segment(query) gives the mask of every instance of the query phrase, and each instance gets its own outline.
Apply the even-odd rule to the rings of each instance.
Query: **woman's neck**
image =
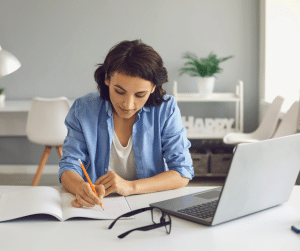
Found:
[[[127,119],[125,117],[125,119],[119,116],[115,110],[113,110],[113,115],[114,121],[118,121],[118,123],[127,124],[134,124],[135,121],[137,116],[137,113],[136,113],[131,117]]]

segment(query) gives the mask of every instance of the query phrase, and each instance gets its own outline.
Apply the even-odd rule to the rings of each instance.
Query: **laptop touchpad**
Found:
[[[212,191],[211,191],[204,193],[194,195],[194,196],[206,199],[209,199],[218,198],[220,194],[220,191],[214,191],[216,190]]]

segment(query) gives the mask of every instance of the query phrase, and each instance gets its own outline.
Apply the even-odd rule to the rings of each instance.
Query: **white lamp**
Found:
[[[7,51],[3,50],[0,45],[0,77],[2,77],[11,73],[17,70],[21,65],[21,64],[17,58],[13,55]],[[2,92],[1,90],[0,94],[0,104],[1,103],[3,104],[5,99],[5,95],[3,94],[1,94]]]

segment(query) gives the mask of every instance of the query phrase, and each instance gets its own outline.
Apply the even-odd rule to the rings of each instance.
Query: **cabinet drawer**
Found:
[[[195,176],[206,174],[208,173],[209,159],[210,152],[208,150],[204,149],[190,149],[191,156],[193,161],[194,173]]]
[[[229,167],[230,167],[233,155],[232,150],[230,149],[212,149],[211,153],[210,164],[210,172],[213,173],[228,173]]]

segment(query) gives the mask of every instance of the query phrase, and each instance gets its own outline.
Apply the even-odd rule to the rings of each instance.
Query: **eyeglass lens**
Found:
[[[163,216],[164,222],[169,222],[171,221],[170,216],[169,214],[164,214],[161,210],[157,208],[153,208],[152,211],[152,220],[154,224],[157,224],[161,223],[161,219]],[[166,230],[167,233],[169,234],[171,230],[171,224],[169,224],[165,226]]]
[[[152,211],[152,220],[154,224],[159,224],[160,222],[160,220],[163,214],[161,210],[157,208],[153,208]]]
[[[168,233],[169,234],[171,230],[171,224],[169,224],[165,226],[167,234]],[[170,216],[171,215],[167,214],[165,216],[165,222],[170,222],[171,221]]]

